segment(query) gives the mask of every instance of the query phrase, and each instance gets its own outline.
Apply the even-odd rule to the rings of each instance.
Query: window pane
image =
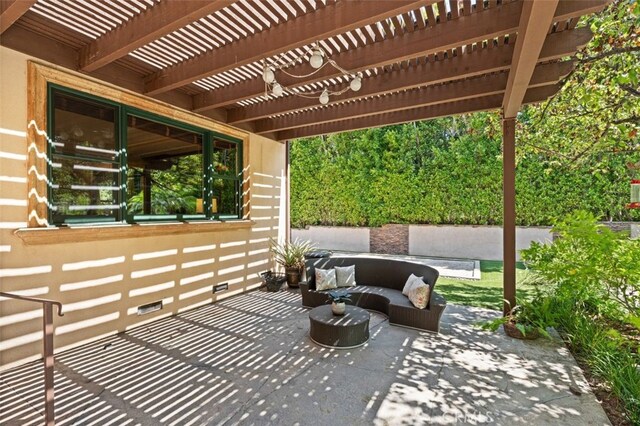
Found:
[[[159,215],[202,214],[203,168],[203,138],[201,134],[134,116],[128,116],[127,143],[128,172],[127,179],[127,207],[129,215]]]
[[[54,92],[53,98],[55,127],[52,145],[52,153],[71,155],[80,155],[93,158],[116,161],[117,156],[117,136],[115,120],[117,109],[111,106],[78,98],[64,93]]]
[[[219,140],[213,140],[213,173],[217,175],[223,175],[237,177],[239,171],[238,158],[238,144]]]
[[[53,202],[52,213],[53,223],[62,223],[70,217],[83,218],[90,220],[118,220],[119,166],[110,162],[101,162],[85,160],[76,160],[54,156],[52,163],[52,196]]]
[[[239,211],[239,186],[240,184],[238,180],[224,179],[214,179],[213,186],[213,195],[212,210],[214,215],[230,216],[237,216]]]

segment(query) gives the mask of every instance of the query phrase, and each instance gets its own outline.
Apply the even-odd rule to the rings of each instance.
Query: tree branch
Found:
[[[620,88],[633,95],[636,96],[640,97],[640,91],[629,85],[620,85]]]
[[[624,119],[622,119],[616,120],[611,123],[615,124],[632,123],[640,123],[640,116],[633,115]]]
[[[588,63],[596,61],[607,57],[616,55],[621,54],[637,52],[640,52],[640,46],[626,46],[628,47],[616,48],[602,52],[596,55],[584,57],[579,59],[579,63]]]

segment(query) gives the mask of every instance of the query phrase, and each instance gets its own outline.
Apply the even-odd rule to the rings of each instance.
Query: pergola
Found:
[[[544,101],[560,89],[559,81],[573,69],[572,60],[565,60],[588,42],[592,35],[588,28],[575,28],[581,16],[602,10],[610,0],[303,0],[210,0],[206,1],[150,0],[1,0],[0,41],[2,45],[214,119],[278,141],[486,110],[502,109],[504,152],[504,298],[515,305],[515,118],[522,104]],[[314,74],[308,60],[311,49],[317,42],[338,65],[352,72],[362,72],[362,90],[332,97],[327,105],[320,105],[317,98],[300,96],[329,87],[338,92],[350,83],[340,71],[327,66]],[[286,93],[278,98],[266,92],[262,76],[265,64],[289,64],[287,72],[304,78],[281,76],[278,81],[299,95]]]

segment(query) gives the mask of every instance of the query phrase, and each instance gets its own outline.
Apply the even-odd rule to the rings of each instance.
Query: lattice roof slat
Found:
[[[444,89],[480,87],[483,80],[502,83],[509,70],[520,23],[523,0],[436,0],[380,2],[363,2],[355,0],[210,0],[206,2],[171,2],[165,0],[39,0],[3,34],[0,42],[38,56],[38,44],[25,42],[24,37],[46,37],[79,52],[81,58],[80,71],[91,73],[103,67],[120,66],[132,73],[128,79],[139,79],[137,86],[152,95],[165,92],[163,99],[180,98],[179,104],[184,106],[184,94],[191,96],[194,110],[217,117],[227,117],[228,122],[260,131],[277,139],[376,122],[368,116],[379,114],[380,124],[403,118],[402,110],[388,111],[380,102],[393,103],[399,107],[412,106],[405,100],[417,94],[438,93],[444,103],[442,107],[426,106],[409,109],[404,117],[431,117],[446,111],[460,111],[495,104],[500,94],[446,103],[447,97],[456,98]],[[346,92],[320,107],[316,100],[296,97],[289,92],[278,98],[265,94],[261,75],[264,62],[288,67],[287,71],[299,75],[309,74],[309,50],[316,41],[342,67],[364,75],[361,92]],[[547,38],[536,67],[551,66],[555,71],[527,90],[525,99],[531,101],[557,90],[553,79],[564,66],[556,63],[562,56],[571,54],[588,40],[588,30],[575,28],[580,16],[600,10],[607,5],[608,0],[559,0],[554,19],[548,24]],[[325,87],[335,92],[349,86],[349,79],[329,67],[299,80],[279,76],[292,93],[316,95]],[[183,20],[179,23],[150,21],[151,17],[164,15]],[[73,55],[67,51],[63,64],[74,64]],[[100,57],[105,47],[109,50],[114,45],[113,52]],[[154,33],[153,37],[144,36],[148,26]],[[101,77],[109,79],[109,73],[100,72]],[[121,78],[114,74],[113,82]]]

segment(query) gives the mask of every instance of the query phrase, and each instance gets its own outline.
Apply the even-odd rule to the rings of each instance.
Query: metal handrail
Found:
[[[0,297],[4,297],[26,301],[41,303],[43,307],[43,335],[44,357],[44,376],[45,416],[45,422],[46,426],[55,426],[54,400],[54,349],[53,338],[54,334],[53,321],[53,306],[57,306],[58,310],[58,316],[63,316],[61,303],[53,300],[30,297],[4,292],[0,292]]]

